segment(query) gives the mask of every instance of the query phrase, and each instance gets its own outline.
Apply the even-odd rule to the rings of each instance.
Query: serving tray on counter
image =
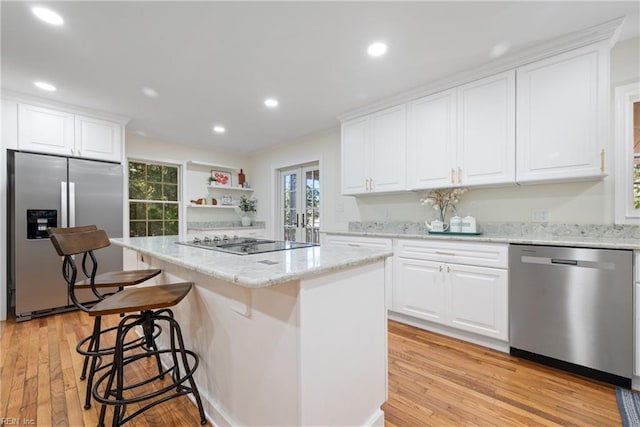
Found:
[[[482,232],[460,232],[440,231],[428,231],[429,234],[437,235],[441,235],[462,236],[477,236],[482,234]]]

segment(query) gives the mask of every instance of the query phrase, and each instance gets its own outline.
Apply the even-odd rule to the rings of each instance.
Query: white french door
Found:
[[[320,183],[319,164],[315,164],[299,166],[280,170],[280,221],[282,233],[281,238],[288,241],[293,241],[313,243],[319,243],[320,215]]]

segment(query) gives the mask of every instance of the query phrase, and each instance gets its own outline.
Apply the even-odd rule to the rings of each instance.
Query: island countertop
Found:
[[[238,255],[177,244],[180,239],[176,236],[158,236],[156,237],[128,237],[111,239],[112,243],[138,252],[165,261],[248,288],[259,288],[296,280],[377,261],[392,256],[392,251],[368,248],[343,247],[331,245],[311,247],[249,255]]]

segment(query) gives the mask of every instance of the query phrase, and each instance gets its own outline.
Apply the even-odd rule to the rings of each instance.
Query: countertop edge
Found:
[[[351,260],[347,260],[343,263],[327,266],[313,267],[301,272],[275,274],[271,277],[259,280],[238,275],[224,274],[217,270],[200,266],[195,266],[191,263],[182,260],[153,250],[145,249],[117,238],[111,239],[111,243],[169,263],[209,276],[244,287],[253,289],[262,288],[292,281],[302,280],[306,278],[317,276],[331,272],[376,262],[392,256],[394,252],[382,250],[370,255],[360,255],[357,259]]]
[[[502,236],[490,235],[464,236],[458,235],[454,236],[438,235],[371,232],[335,231],[326,231],[325,233],[329,235],[337,235],[399,239],[435,240],[488,243],[523,244],[557,246],[570,246],[592,248],[619,249],[640,250],[640,242],[633,239],[623,239],[607,238],[587,237],[581,238],[569,236],[559,236],[554,238],[541,236]]]

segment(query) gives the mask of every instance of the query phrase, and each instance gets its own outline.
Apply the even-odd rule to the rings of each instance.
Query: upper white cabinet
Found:
[[[19,104],[18,115],[18,148],[22,150],[28,150],[53,154],[70,155],[74,154],[73,150],[75,145],[74,134],[74,115],[70,113],[23,104]]]
[[[355,194],[378,193],[397,191],[405,189],[405,163],[406,117],[405,105],[400,105],[349,121],[342,124],[342,194]]]
[[[407,183],[409,188],[439,188],[451,186],[455,181],[455,176],[452,171],[456,164],[456,90],[453,89],[423,98],[409,103],[407,111],[408,118],[407,153]]]
[[[507,72],[472,82],[458,88],[457,147],[457,184],[466,186],[475,185],[487,185],[513,183],[515,178],[515,72],[512,70]]]
[[[515,71],[510,71],[481,79],[458,87],[408,103],[407,178],[409,189],[422,189],[458,186],[506,184],[515,182]]]
[[[76,156],[87,157],[107,160],[120,161],[122,156],[122,127],[120,124],[94,118],[76,115],[75,118],[75,144]]]
[[[23,150],[119,162],[122,158],[123,134],[123,125],[120,123],[43,107],[20,103],[18,107],[18,139],[17,148]]]
[[[596,45],[582,48],[517,68],[517,182],[530,182],[603,177],[605,173],[605,152],[608,128],[609,52],[606,45]]]

